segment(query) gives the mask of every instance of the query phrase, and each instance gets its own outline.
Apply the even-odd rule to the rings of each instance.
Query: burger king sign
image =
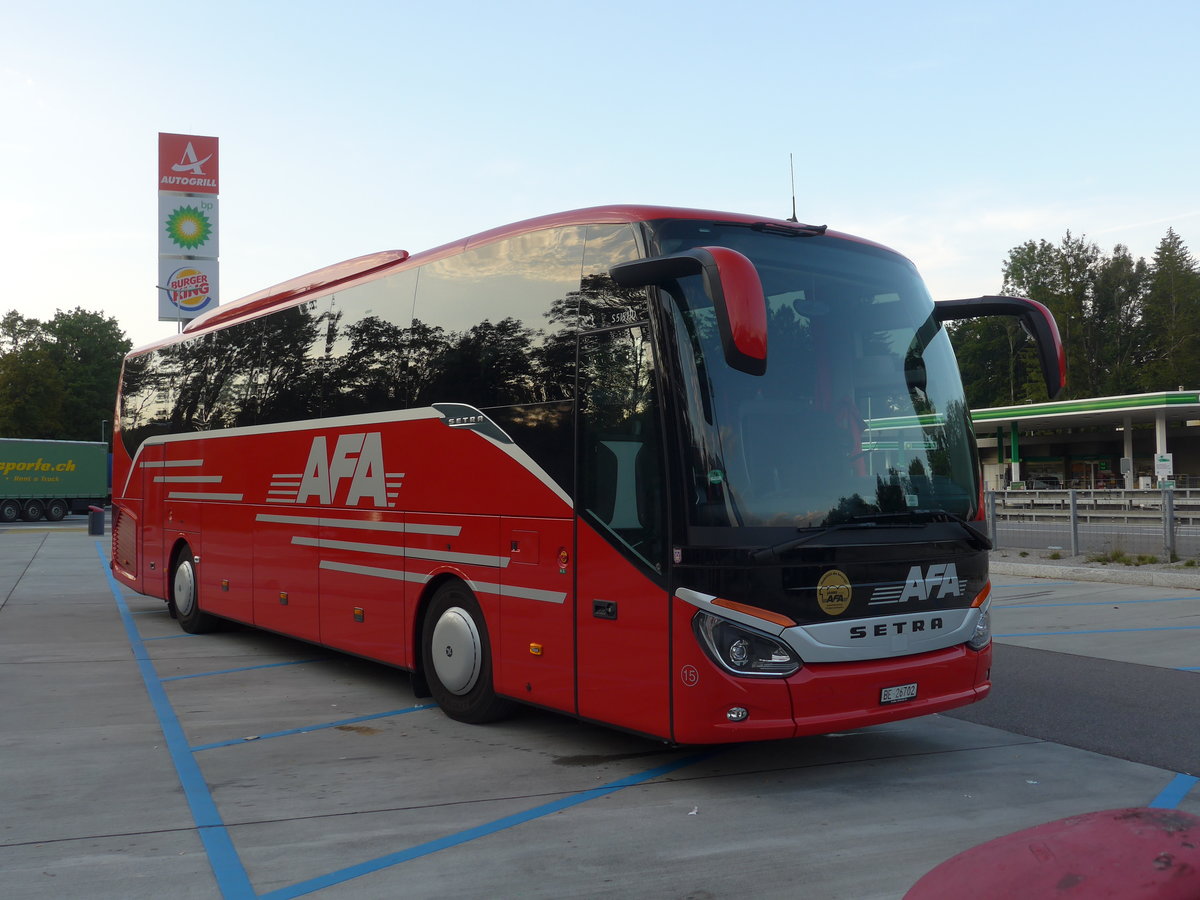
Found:
[[[215,260],[165,260],[160,260],[160,292],[159,321],[191,319],[217,306],[217,264]]]

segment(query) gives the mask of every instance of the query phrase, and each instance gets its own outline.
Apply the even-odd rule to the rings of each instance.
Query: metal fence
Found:
[[[996,547],[1058,552],[1065,556],[1096,555],[1126,555],[1158,558],[1160,562],[1200,556],[1200,489],[1168,490],[1028,490],[989,492],[985,498],[988,532]]]

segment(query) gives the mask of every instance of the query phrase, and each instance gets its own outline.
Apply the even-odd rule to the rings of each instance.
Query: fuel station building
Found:
[[[1072,400],[973,410],[972,415],[987,490],[1003,490],[1011,487],[1101,489],[1176,487],[1200,487],[1200,392],[1182,391]]]

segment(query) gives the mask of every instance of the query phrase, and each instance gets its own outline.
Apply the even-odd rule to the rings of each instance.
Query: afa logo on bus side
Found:
[[[377,508],[387,508],[396,494],[388,491],[398,491],[403,474],[385,472],[381,432],[340,434],[331,456],[325,435],[314,436],[301,479],[296,502],[303,503],[313,500],[323,505],[331,505],[340,500],[345,506],[359,506],[363,500],[368,500]],[[342,482],[347,484],[344,500],[340,497]]]
[[[184,312],[194,313],[204,310],[213,302],[214,294],[208,275],[200,270],[187,265],[172,272],[166,285],[168,297],[172,305]]]

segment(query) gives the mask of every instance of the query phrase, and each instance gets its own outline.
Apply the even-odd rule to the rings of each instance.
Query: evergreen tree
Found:
[[[1132,256],[1126,246],[1118,245],[1106,256],[1097,245],[1068,231],[1057,246],[1044,240],[1028,241],[1010,250],[1003,268],[1003,293],[1026,297],[1042,303],[1054,314],[1065,348],[1068,372],[1067,398],[1127,394],[1145,390],[1167,390],[1190,380],[1200,387],[1200,281],[1195,264],[1172,230],[1164,240],[1152,266]],[[1009,319],[963,321],[951,331],[971,408],[1045,401],[1047,396],[1034,343]]]
[[[1008,317],[988,317],[956,321],[950,324],[949,330],[953,346],[958,360],[969,406],[974,409],[1014,405],[1024,400],[1022,388],[1028,380],[1020,353],[1021,346],[1028,340],[1015,319]]]
[[[1089,367],[1087,382],[1090,396],[1108,396],[1134,393],[1140,390],[1140,366],[1144,338],[1143,321],[1143,306],[1149,283],[1149,268],[1144,259],[1134,260],[1125,246],[1117,244],[1112,256],[1101,260],[1095,271],[1084,335],[1084,356]]]
[[[1175,390],[1181,386],[1190,389],[1200,388],[1200,273],[1195,260],[1174,230],[1170,228],[1159,244],[1154,255],[1145,302],[1143,366],[1141,388],[1145,391],[1162,391]]]

